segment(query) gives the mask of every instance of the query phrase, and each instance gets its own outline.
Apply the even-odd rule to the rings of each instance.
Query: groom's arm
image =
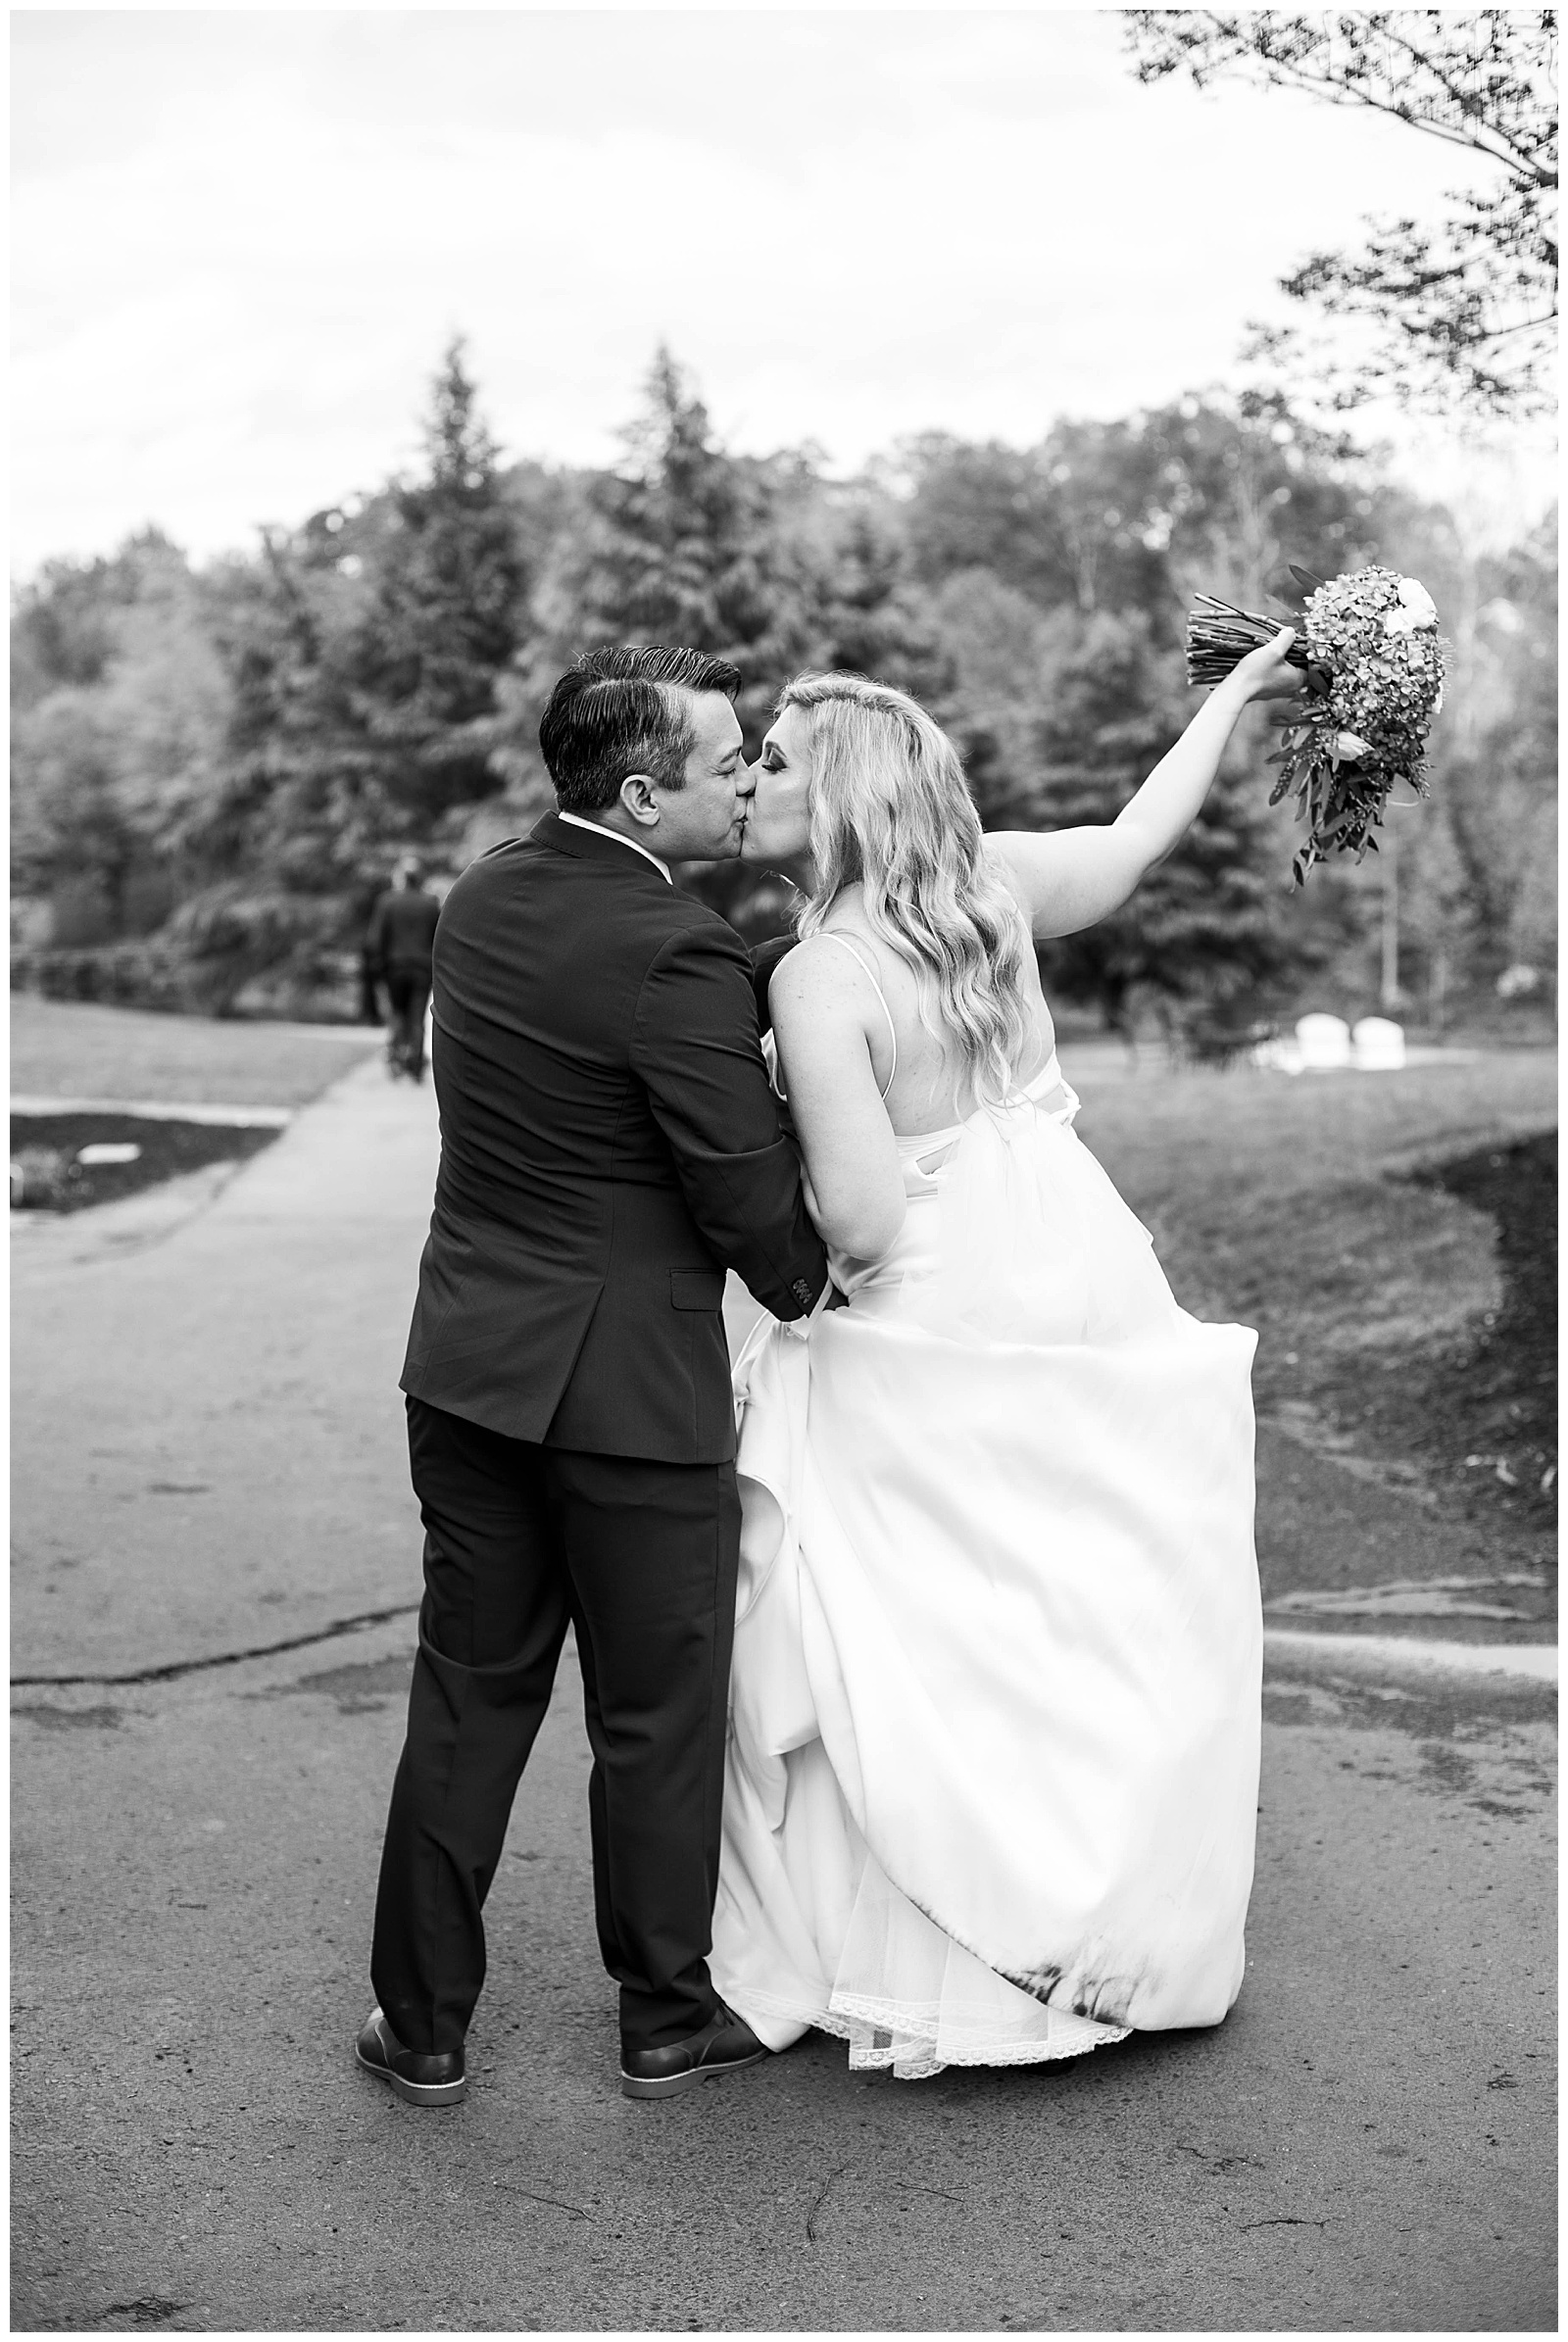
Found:
[[[806,1212],[797,1154],[783,1135],[761,1058],[750,966],[744,947],[714,926],[683,931],[662,945],[643,983],[634,1019],[631,1057],[656,1118],[670,1145],[688,1208],[711,1250],[775,1316],[791,1320],[809,1311],[829,1280],[824,1251]]]

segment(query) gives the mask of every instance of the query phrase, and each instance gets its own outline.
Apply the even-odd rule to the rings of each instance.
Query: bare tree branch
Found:
[[[1550,199],[1557,185],[1554,9],[1292,14],[1130,10],[1123,19],[1138,76],[1146,85],[1184,71],[1200,89],[1227,73],[1300,91],[1333,105],[1381,114],[1424,134],[1485,158],[1504,175],[1500,187],[1449,196],[1449,217],[1429,227],[1408,220],[1369,223],[1362,253],[1315,253],[1281,282],[1289,297],[1372,325],[1398,359],[1375,358],[1337,371],[1320,389],[1336,409],[1391,390],[1406,404],[1495,412],[1546,406],[1559,260]],[[1283,341],[1253,332],[1252,355]],[[1488,357],[1507,344],[1506,363]]]

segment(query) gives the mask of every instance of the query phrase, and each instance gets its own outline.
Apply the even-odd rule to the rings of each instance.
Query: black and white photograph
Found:
[[[11,2330],[88,2333],[1548,2333],[1557,2331],[1557,12],[1044,8],[128,8],[11,12]]]

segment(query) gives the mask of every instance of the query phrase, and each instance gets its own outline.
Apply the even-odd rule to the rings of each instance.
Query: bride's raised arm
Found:
[[[767,998],[790,1111],[802,1149],[807,1206],[825,1243],[860,1260],[876,1259],[889,1248],[903,1225],[907,1204],[897,1146],[872,1066],[870,1040],[876,1018],[865,978],[843,951],[812,938],[795,946],[773,973]]]
[[[1112,823],[1048,832],[988,832],[986,849],[1005,865],[1037,940],[1074,933],[1098,923],[1127,901],[1150,870],[1169,856],[1200,809],[1239,716],[1253,699],[1293,696],[1301,686],[1300,674],[1285,658],[1295,632],[1287,629],[1248,656],[1215,687],[1180,738]]]

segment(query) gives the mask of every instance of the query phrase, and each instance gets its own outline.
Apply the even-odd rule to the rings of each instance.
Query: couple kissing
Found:
[[[559,809],[471,864],[449,892],[435,936],[433,1014],[441,1161],[404,1371],[413,1482],[424,1522],[424,1586],[407,1731],[386,1823],[360,2063],[416,2105],[450,2105],[466,2093],[465,2037],[485,1976],[483,1908],[569,1625],[582,1676],[598,1943],[618,1989],[621,2090],[663,2097],[755,2063],[817,2027],[897,2075],[1069,2057],[1137,2030],[1218,2024],[1240,1990],[1255,1825],[1262,1635],[1252,1535],[1251,1331],[1200,1323],[1177,1306],[1146,1233],[1077,1134],[1033,946],[1109,916],[1186,833],[1247,704],[1297,689],[1286,633],[1240,662],[1112,824],[983,835],[954,745],[915,701],[858,675],[807,674],[786,687],[755,768],[744,763],[735,667],[690,649],[619,648],[587,654],[554,686],[539,732]],[[670,865],[739,853],[803,873],[796,936],[753,955],[719,914],[673,884]],[[721,1309],[731,1271],[762,1312],[732,1361]]]

